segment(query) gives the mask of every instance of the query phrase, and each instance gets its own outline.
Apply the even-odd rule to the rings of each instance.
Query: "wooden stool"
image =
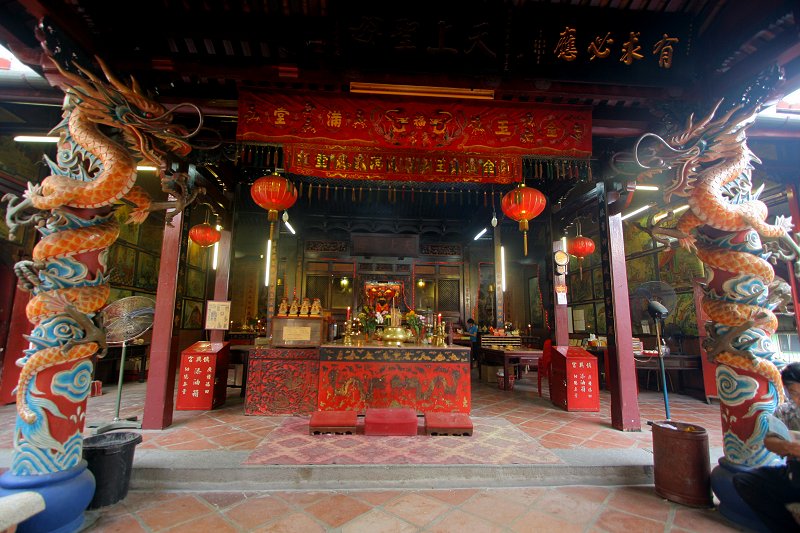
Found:
[[[309,435],[330,434],[343,434],[352,435],[356,434],[357,418],[357,412],[353,411],[315,411],[312,415],[309,424]]]
[[[417,436],[417,415],[415,410],[410,408],[375,408],[366,410],[364,425],[364,434],[376,436]]]
[[[469,415],[465,413],[425,412],[425,434],[431,436],[472,436],[473,432],[473,424]]]

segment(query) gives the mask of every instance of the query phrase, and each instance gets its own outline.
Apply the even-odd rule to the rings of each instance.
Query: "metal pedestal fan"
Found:
[[[115,413],[113,420],[105,423],[88,425],[95,430],[95,435],[118,429],[141,429],[141,423],[137,421],[137,417],[119,419],[127,346],[143,335],[152,327],[155,308],[155,303],[151,298],[140,296],[131,296],[113,302],[105,307],[102,311],[102,324],[106,331],[107,343],[111,346],[122,346],[121,352]]]
[[[662,330],[663,322],[676,305],[677,299],[674,289],[666,283],[657,281],[649,281],[641,284],[630,296],[631,304],[631,312],[633,320],[641,320],[646,317],[653,321],[655,326],[657,352],[661,383],[663,391],[666,419],[671,419],[667,386],[667,380],[664,359],[664,346],[662,346]]]

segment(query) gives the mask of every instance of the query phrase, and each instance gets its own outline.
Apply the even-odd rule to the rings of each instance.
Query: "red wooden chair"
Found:
[[[538,393],[541,398],[542,395],[542,377],[545,376],[550,380],[551,372],[552,342],[550,339],[546,339],[543,344],[542,355],[539,359],[537,369],[537,381]]]

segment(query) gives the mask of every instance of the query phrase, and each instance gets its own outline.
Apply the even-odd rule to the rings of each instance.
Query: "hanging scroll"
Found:
[[[470,181],[508,183],[519,180],[522,175],[522,156],[585,157],[591,153],[591,110],[581,107],[526,105],[491,102],[481,105],[451,101],[401,101],[379,98],[276,94],[242,89],[240,95],[238,142],[282,143],[286,148],[286,169],[291,172],[333,178],[434,181]]]

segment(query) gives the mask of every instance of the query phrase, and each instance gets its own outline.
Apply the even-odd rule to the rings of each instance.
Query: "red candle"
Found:
[[[441,321],[442,315],[440,312],[438,315],[438,320],[437,325],[441,325]]]
[[[346,312],[346,321],[348,321],[350,320],[350,316],[351,310],[349,306],[348,305]]]

